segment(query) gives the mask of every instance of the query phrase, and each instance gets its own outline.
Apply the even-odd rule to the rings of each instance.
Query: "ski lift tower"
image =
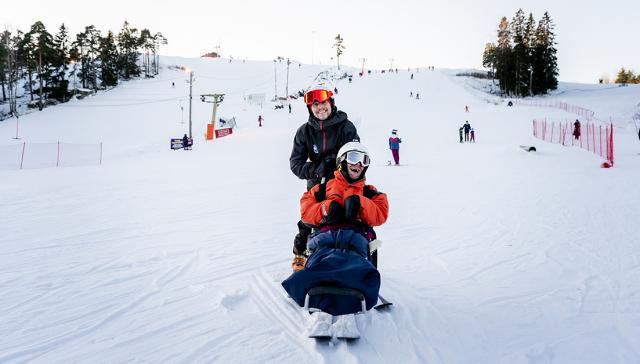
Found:
[[[212,103],[213,105],[212,117],[211,122],[207,128],[207,140],[210,140],[214,138],[215,123],[216,119],[217,107],[224,99],[225,94],[202,94],[200,96],[202,102],[208,103]]]

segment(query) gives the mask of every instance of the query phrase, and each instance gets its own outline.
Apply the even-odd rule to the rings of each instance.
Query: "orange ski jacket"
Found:
[[[300,202],[301,219],[304,223],[316,226],[321,224],[322,219],[326,217],[329,210],[329,204],[334,200],[344,207],[344,200],[351,195],[359,195],[361,207],[357,219],[369,226],[378,226],[383,224],[387,220],[388,214],[388,202],[386,194],[378,192],[373,185],[366,185],[369,189],[376,191],[375,195],[368,198],[364,196],[365,179],[352,183],[347,182],[339,170],[334,171],[335,178],[328,181],[326,187],[326,200],[318,202],[313,194],[321,189],[319,184],[316,185],[302,195]]]

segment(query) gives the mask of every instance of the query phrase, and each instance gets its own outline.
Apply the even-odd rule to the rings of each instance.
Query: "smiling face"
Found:
[[[319,120],[325,120],[330,116],[332,108],[329,100],[326,100],[323,102],[314,101],[312,105],[311,106],[311,110],[315,118]]]
[[[361,175],[364,168],[360,162],[354,165],[352,164],[347,164],[347,171],[350,179],[355,180],[359,179]]]

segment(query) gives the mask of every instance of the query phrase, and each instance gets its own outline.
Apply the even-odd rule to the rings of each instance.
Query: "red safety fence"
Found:
[[[515,103],[519,105],[539,107],[547,107],[560,109],[565,111],[571,113],[578,115],[584,118],[588,121],[593,120],[595,113],[594,111],[575,105],[560,101],[556,100],[536,99],[516,99]]]
[[[575,124],[567,120],[563,121],[547,121],[546,118],[541,120],[533,119],[533,136],[544,141],[565,146],[576,146],[589,151],[600,156],[606,160],[613,166],[614,158],[613,128],[613,123],[603,126],[590,122],[582,123],[576,128]]]

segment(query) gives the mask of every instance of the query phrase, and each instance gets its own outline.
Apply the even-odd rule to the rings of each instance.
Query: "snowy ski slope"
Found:
[[[301,100],[293,102],[293,113],[245,105],[243,95],[262,92],[274,96],[273,62],[163,58],[164,68],[158,78],[128,82],[113,90],[22,117],[19,140],[15,140],[15,119],[0,122],[0,145],[52,142],[104,143],[103,166],[9,170],[0,170],[0,363],[121,363],[126,362],[211,363],[640,363],[640,248],[639,215],[640,145],[631,117],[640,103],[640,86],[562,85],[557,97],[595,111],[598,118],[616,122],[616,167],[599,169],[600,158],[585,151],[540,142],[531,136],[531,119],[542,116],[576,118],[557,109],[496,105],[446,70],[406,72],[358,77],[338,82],[336,104],[357,124],[361,138],[373,155],[367,181],[389,195],[390,220],[376,231],[384,242],[380,255],[382,293],[396,304],[390,312],[373,312],[357,317],[362,337],[358,342],[319,344],[303,336],[305,315],[288,301],[279,283],[289,274],[292,242],[299,216],[298,201],[306,186],[289,171],[288,159],[295,129],[308,118]],[[210,142],[202,141],[212,107],[193,97],[194,147],[191,152],[169,150],[169,138],[181,137],[188,129],[188,76],[168,65],[188,66],[195,71],[194,94],[227,93],[218,116],[235,116],[239,126],[232,136]],[[324,67],[292,64],[289,76],[289,93],[307,87]],[[400,167],[389,167],[388,134],[395,127],[402,138]],[[468,119],[476,131],[476,144],[458,144],[458,129]],[[285,64],[277,64],[278,92],[284,94],[286,73]],[[526,154],[518,146],[534,144],[539,152]],[[259,113],[265,117],[264,128],[256,126]],[[409,92],[420,92],[420,101],[409,97]]]

